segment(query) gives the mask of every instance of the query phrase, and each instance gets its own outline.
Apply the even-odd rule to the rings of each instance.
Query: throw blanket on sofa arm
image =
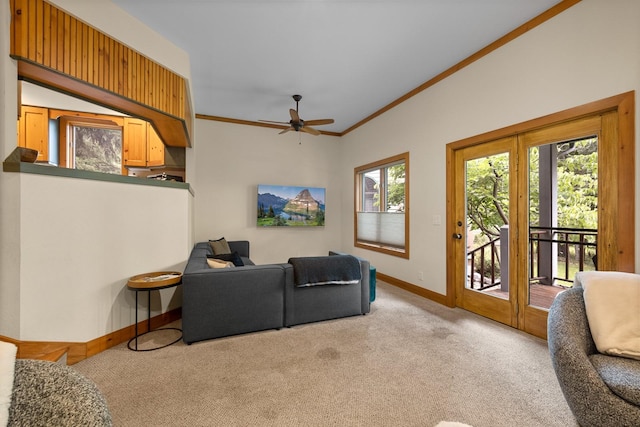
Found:
[[[294,276],[294,284],[299,287],[304,287],[331,284],[357,284],[361,279],[361,274],[360,263],[358,259],[350,255],[338,255],[334,256],[304,257],[290,258],[287,262],[293,266]]]

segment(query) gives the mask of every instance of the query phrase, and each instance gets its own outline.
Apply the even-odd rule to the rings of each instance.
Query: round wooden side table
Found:
[[[137,351],[150,351],[160,349],[176,343],[182,338],[182,330],[178,328],[162,328],[151,330],[151,307],[150,300],[151,291],[170,288],[180,285],[182,280],[182,273],[174,271],[163,271],[159,272],[153,272],[141,274],[132,277],[127,281],[127,286],[130,290],[135,291],[135,297],[136,301],[135,308],[135,336],[129,340],[127,345],[130,350]],[[164,330],[176,330],[180,331],[180,336],[175,340],[167,344],[148,349],[138,349],[138,338],[149,333]],[[142,291],[147,291],[148,303],[147,331],[140,334],[138,332],[138,293]],[[135,341],[135,348],[132,348],[132,341]]]

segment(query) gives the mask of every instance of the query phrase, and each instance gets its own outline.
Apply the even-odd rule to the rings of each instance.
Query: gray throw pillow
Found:
[[[227,242],[223,236],[222,238],[221,238],[217,240],[209,240],[210,245],[214,254],[215,255],[226,254],[230,254],[231,250]]]

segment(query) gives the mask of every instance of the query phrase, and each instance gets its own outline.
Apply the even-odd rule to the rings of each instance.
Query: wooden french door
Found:
[[[634,150],[624,143],[629,134],[630,122],[618,114],[618,109],[603,110],[577,118],[528,129],[524,126],[521,132],[511,132],[512,136],[482,140],[474,139],[452,144],[449,156],[449,185],[452,191],[448,212],[448,265],[449,290],[455,294],[455,305],[462,308],[541,337],[546,338],[548,305],[532,301],[532,248],[530,240],[532,201],[530,161],[534,151],[546,146],[553,146],[578,140],[597,139],[597,270],[634,271]],[[477,190],[485,184],[482,171],[490,174],[493,187],[490,198],[501,201],[503,225],[493,225],[501,231],[493,239],[485,237],[480,243],[470,229]],[[499,272],[487,274],[494,259],[500,260]],[[482,246],[486,247],[484,254],[477,249]]]
[[[518,136],[518,194],[523,196],[518,198],[518,229],[523,237],[517,241],[518,249],[517,269],[518,273],[516,280],[518,296],[516,308],[518,313],[517,327],[536,336],[546,337],[548,310],[556,294],[566,287],[572,286],[572,282],[565,282],[560,285],[554,285],[553,275],[549,279],[547,285],[539,285],[531,263],[536,263],[536,257],[532,256],[533,249],[530,240],[535,222],[531,219],[531,211],[536,208],[532,194],[537,190],[531,186],[533,176],[537,173],[532,161],[535,153],[551,146],[554,156],[558,156],[558,146],[567,145],[589,140],[596,142],[598,148],[602,147],[602,133],[603,121],[608,121],[612,113],[601,115],[595,115],[523,133]],[[594,178],[597,183],[597,188],[601,190],[602,179],[598,179],[599,169],[612,170],[611,158],[602,157],[599,148],[595,153],[602,168],[597,168]],[[613,204],[602,191],[597,191],[598,218],[604,213],[603,206]],[[601,240],[607,240],[607,232],[598,221],[595,253],[599,253],[597,248],[604,249]],[[557,250],[560,244],[551,242],[560,240],[557,234],[546,232],[538,248],[546,243]],[[533,297],[534,289],[544,292],[545,287],[548,293],[546,302],[535,301]],[[583,269],[596,269],[596,265],[583,265]],[[563,255],[568,261],[569,253]],[[563,178],[555,177],[558,181]]]
[[[517,220],[516,174],[517,168],[517,137],[508,137],[457,150],[454,157],[455,179],[455,205],[453,217],[455,230],[451,237],[454,243],[456,274],[456,305],[460,307],[508,325],[517,327],[517,318],[515,309],[518,295],[515,289],[507,289],[503,292],[493,292],[491,283],[486,283],[485,275],[477,272],[478,261],[489,269],[494,260],[499,256],[495,245],[490,242],[480,245],[482,253],[473,249],[476,237],[472,231],[471,218],[484,215],[486,219],[476,219],[476,222],[494,222],[485,209],[476,209],[475,205],[480,203],[491,194],[495,202],[488,205],[499,206],[499,199],[507,201],[494,216],[504,216],[503,220],[507,224],[515,224]],[[501,242],[500,252],[506,247],[513,251],[517,246],[514,232],[509,234],[508,242]],[[500,273],[513,276],[515,269],[502,268]],[[513,260],[516,252],[507,258]]]

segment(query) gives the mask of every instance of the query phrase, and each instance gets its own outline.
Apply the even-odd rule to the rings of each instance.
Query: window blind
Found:
[[[371,242],[398,248],[405,248],[405,217],[404,213],[392,212],[357,212],[357,219],[358,223],[357,230],[357,240],[363,242]]]

